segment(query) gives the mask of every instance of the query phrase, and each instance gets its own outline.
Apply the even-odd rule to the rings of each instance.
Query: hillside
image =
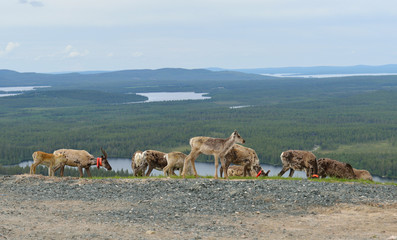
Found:
[[[12,164],[31,159],[32,152],[39,150],[49,152],[61,148],[84,149],[95,155],[100,154],[100,147],[105,148],[111,158],[116,157],[130,158],[136,150],[154,149],[165,152],[176,151],[189,152],[189,138],[196,136],[207,136],[225,138],[236,128],[246,140],[246,145],[256,150],[262,163],[280,165],[280,153],[288,149],[312,150],[316,146],[320,147],[315,151],[316,157],[329,157],[349,163],[356,168],[367,169],[374,175],[392,177],[397,177],[396,149],[397,103],[397,76],[370,76],[311,79],[274,78],[257,75],[232,72],[215,72],[207,70],[161,69],[157,70],[134,70],[88,74],[69,73],[59,74],[20,73],[4,70],[0,72],[0,87],[41,85],[50,86],[16,96],[0,98],[0,126],[3,132],[0,138],[0,164]],[[206,93],[210,99],[198,101],[157,102],[141,104],[124,104],[147,99],[134,93],[147,92],[179,92]],[[203,156],[199,161],[214,161],[209,157]]]
[[[62,74],[25,73],[23,73],[7,70],[0,70],[0,87],[15,86],[27,86],[48,85],[59,88],[59,87],[72,89],[74,88],[93,89],[99,89],[105,87],[111,87],[111,89],[119,89],[134,84],[142,84],[143,81],[146,84],[152,84],[170,82],[176,83],[200,81],[213,81],[226,80],[230,81],[237,80],[258,80],[269,79],[269,77],[253,74],[248,74],[239,72],[225,71],[216,72],[203,69],[195,69],[191,70],[185,69],[160,69],[156,70],[129,70],[109,72],[101,72],[93,74],[68,73]]]

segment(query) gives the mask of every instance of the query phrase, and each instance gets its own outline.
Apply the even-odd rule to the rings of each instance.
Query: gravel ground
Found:
[[[46,177],[39,175],[0,176],[0,239],[184,239],[272,239],[397,239],[397,186],[354,183],[329,183],[304,180],[249,180],[179,179],[162,178],[132,179],[90,179]]]

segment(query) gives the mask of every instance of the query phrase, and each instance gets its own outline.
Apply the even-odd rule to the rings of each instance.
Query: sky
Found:
[[[305,66],[340,66],[397,64],[397,1],[391,0],[209,0],[0,0],[0,69],[8,69],[23,72],[51,72],[105,70],[176,68],[186,68],[190,69],[214,67],[233,69],[240,68],[259,68]]]

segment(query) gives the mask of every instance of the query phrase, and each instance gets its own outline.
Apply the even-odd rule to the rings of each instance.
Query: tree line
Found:
[[[16,164],[25,160],[31,160],[32,153],[38,150],[48,152],[61,148],[85,149],[95,156],[100,156],[100,146],[108,152],[110,158],[130,158],[136,150],[153,149],[166,152],[177,150],[189,154],[189,138],[196,136],[206,136],[227,138],[235,128],[246,141],[245,145],[256,150],[262,163],[280,165],[280,152],[290,149],[312,150],[316,146],[321,146],[315,153],[317,157],[331,157],[337,160],[350,163],[353,167],[367,169],[374,175],[396,177],[397,173],[395,156],[397,152],[397,95],[394,87],[396,80],[388,78],[377,78],[371,82],[368,78],[331,80],[308,80],[300,85],[298,80],[260,81],[229,81],[211,81],[211,100],[199,101],[167,102],[144,104],[119,104],[130,99],[108,93],[104,99],[93,96],[101,93],[94,91],[79,91],[68,97],[69,90],[52,92],[48,89],[25,95],[1,99],[0,104],[0,127],[2,131],[0,138],[0,162],[4,165]],[[361,144],[368,144],[368,148],[353,152],[342,151],[344,147],[350,147]],[[250,107],[230,109],[232,105],[249,105]],[[378,145],[384,142],[391,146],[386,150]],[[198,160],[211,161],[211,157],[203,156]]]

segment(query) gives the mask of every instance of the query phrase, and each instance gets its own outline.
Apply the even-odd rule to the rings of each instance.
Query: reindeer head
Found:
[[[112,168],[109,163],[107,159],[108,156],[107,155],[106,151],[101,148],[101,150],[103,154],[101,157],[102,159],[102,166],[108,170],[108,171],[112,170]]]
[[[261,166],[257,165],[254,166],[253,167],[254,171],[258,174],[257,177],[262,176],[268,176],[268,175],[270,171],[269,169],[266,173]]]
[[[59,163],[65,163],[67,162],[67,158],[65,154],[66,153],[55,153],[54,155],[57,159]]]
[[[232,138],[234,139],[236,143],[244,144],[245,142],[245,140],[240,136],[236,130],[232,133]]]
[[[66,165],[66,163],[68,160],[65,153],[55,153],[54,155],[56,159],[56,163],[57,165],[52,168],[57,169],[58,167],[62,167]]]

